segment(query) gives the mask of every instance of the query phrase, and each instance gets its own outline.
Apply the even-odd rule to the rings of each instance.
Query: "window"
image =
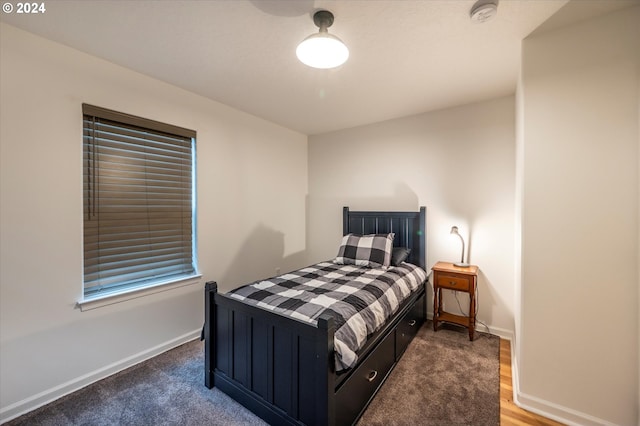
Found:
[[[197,132],[89,105],[83,104],[84,260],[84,298],[92,298],[175,281],[193,276],[197,273],[195,245],[195,201],[194,186],[195,142]]]

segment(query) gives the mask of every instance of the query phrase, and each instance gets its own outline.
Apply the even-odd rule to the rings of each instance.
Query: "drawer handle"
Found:
[[[456,284],[456,282],[452,281],[451,281],[448,283],[452,286],[455,286]]]
[[[414,320],[416,319],[412,320],[409,322],[409,326],[414,326],[416,324],[416,320]]]
[[[371,382],[377,377],[378,372],[374,370],[370,372],[367,378],[368,381]]]

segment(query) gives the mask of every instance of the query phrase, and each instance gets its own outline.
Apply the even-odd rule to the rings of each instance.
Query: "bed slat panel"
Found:
[[[232,327],[230,319],[231,313],[228,309],[218,306],[216,310],[216,320],[218,325],[217,342],[232,342]],[[216,364],[217,369],[230,376],[231,368],[230,346],[220,344],[216,344],[214,347],[216,355],[217,365]]]
[[[397,218],[393,218],[391,222],[392,222],[392,226],[389,232],[395,233],[394,242],[394,247],[408,247],[409,242],[407,233],[408,231],[408,221],[405,219]]]
[[[273,386],[273,404],[289,414],[292,409],[292,396],[293,392],[292,385],[292,367],[293,339],[292,333],[285,329],[277,328],[274,331],[274,350],[273,375],[274,379]]]
[[[253,324],[252,347],[252,384],[251,389],[266,400],[271,401],[271,394],[269,391],[269,377],[268,372],[269,361],[272,357],[269,354],[269,348],[273,346],[269,341],[272,336],[271,327],[267,326],[264,322],[254,321]]]
[[[317,399],[316,391],[318,384],[316,380],[317,376],[316,366],[311,363],[315,358],[315,342],[308,339],[300,339],[299,365],[300,363],[298,382],[299,386],[298,405],[299,414],[298,418],[305,424],[309,425],[314,423],[319,416],[316,412],[317,404],[308,403]]]
[[[249,349],[249,345],[251,333],[251,319],[246,315],[235,311],[233,318],[233,373],[232,377],[246,387],[250,387],[250,374],[249,367],[251,359],[251,355]]]

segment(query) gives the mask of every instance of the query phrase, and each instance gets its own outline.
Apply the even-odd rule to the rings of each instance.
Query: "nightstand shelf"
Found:
[[[478,266],[472,265],[465,267],[459,267],[447,262],[438,262],[432,267],[433,273],[434,303],[434,308],[433,321],[434,331],[437,331],[439,321],[457,324],[467,328],[469,333],[470,340],[474,339],[476,310]],[[469,316],[463,316],[450,313],[443,310],[442,303],[442,289],[469,293]]]
[[[448,322],[458,324],[468,328],[469,326],[469,318],[465,316],[462,316],[441,311],[438,316],[438,322]]]

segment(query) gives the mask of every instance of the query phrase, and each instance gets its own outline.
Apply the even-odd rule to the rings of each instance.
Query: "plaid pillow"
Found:
[[[333,261],[337,264],[352,264],[376,268],[382,267],[386,268],[390,266],[393,245],[394,233],[387,234],[378,234],[362,235],[348,234],[344,236],[337,256]]]

